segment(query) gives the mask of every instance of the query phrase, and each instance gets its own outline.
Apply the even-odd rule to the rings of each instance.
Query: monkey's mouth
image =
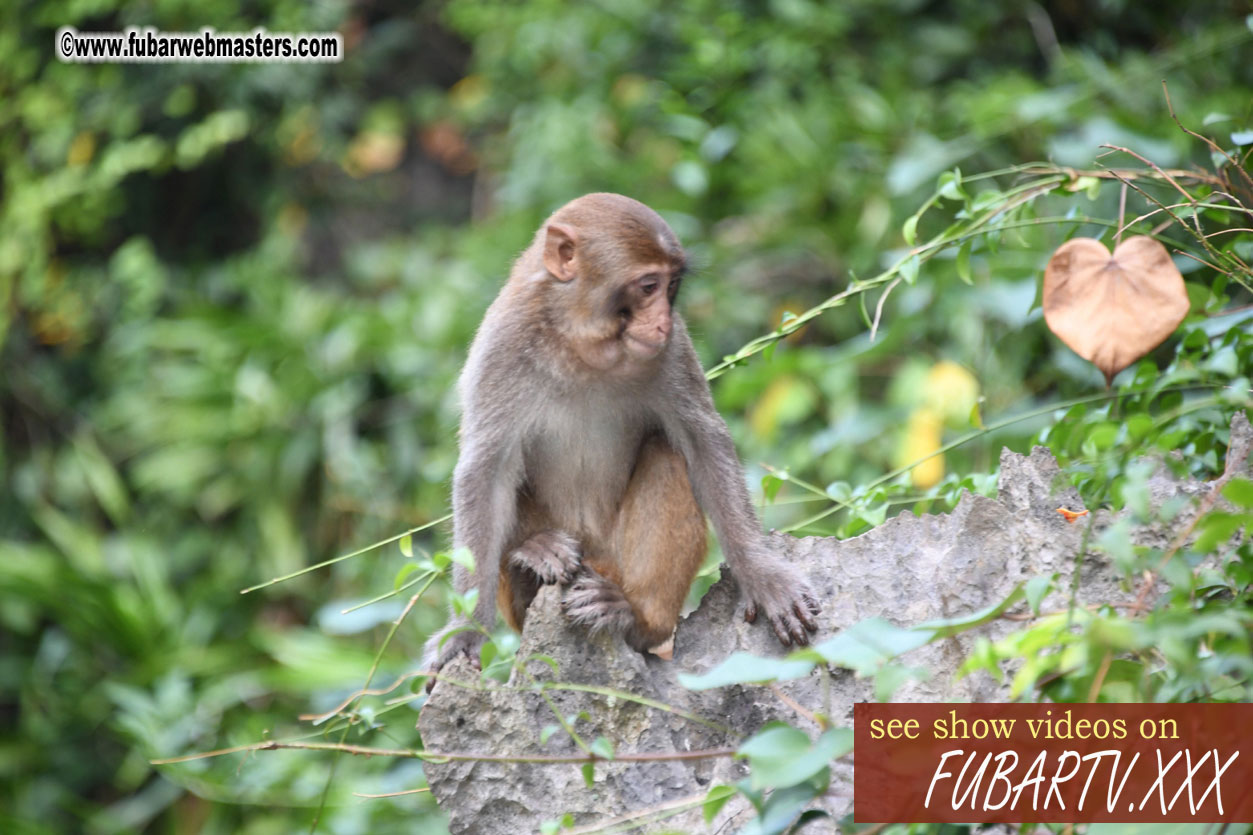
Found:
[[[630,353],[642,359],[649,359],[658,355],[665,347],[668,340],[664,339],[657,341],[648,341],[635,336],[628,331],[624,334],[625,338],[624,342]]]

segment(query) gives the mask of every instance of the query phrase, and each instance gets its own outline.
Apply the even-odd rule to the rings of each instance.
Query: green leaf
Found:
[[[870,675],[886,662],[904,653],[929,643],[935,637],[931,631],[898,627],[881,618],[875,617],[858,622],[812,648],[815,653],[828,663],[853,670],[860,675]]]
[[[1023,584],[1018,584],[1003,600],[970,614],[928,621],[914,626],[915,630],[929,630],[933,632],[931,640],[951,636],[989,622],[997,618],[1021,599],[1024,595]]]
[[[864,521],[871,527],[876,527],[884,522],[888,508],[888,504],[884,502],[874,504],[857,508],[856,512],[856,516]]]
[[[845,481],[834,481],[827,485],[824,492],[831,498],[836,501],[844,503],[851,501],[853,492],[850,484]]]
[[[939,188],[938,190],[940,195],[948,199],[956,201],[962,201],[967,198],[961,187],[962,182],[960,169],[955,168],[952,172],[943,172],[938,178]]]
[[[615,755],[614,748],[612,742],[603,736],[599,736],[593,741],[589,747],[591,753],[604,759],[612,760]]]
[[[1117,520],[1112,524],[1097,538],[1096,545],[1110,554],[1115,563],[1121,570],[1128,571],[1134,568],[1136,557],[1135,549],[1131,540],[1131,520],[1124,517]]]
[[[874,678],[874,692],[876,700],[882,702],[890,701],[896,690],[906,682],[912,680],[926,680],[930,675],[927,669],[919,667],[907,667],[899,664],[887,663],[876,672]]]
[[[859,311],[863,322],[866,328],[873,328],[873,320],[868,309],[866,299],[867,293],[863,291],[857,294]]]
[[[1024,595],[1033,613],[1038,614],[1041,602],[1050,590],[1054,579],[1056,575],[1040,575],[1028,580],[1023,586]]]
[[[807,779],[828,765],[831,760],[852,750],[852,731],[843,727],[827,730],[812,745],[806,734],[783,723],[771,723],[741,746],[736,755],[748,758],[752,771],[749,782],[756,788],[774,787],[779,788],[794,785]]]
[[[490,640],[486,640],[480,648],[480,670],[486,670],[491,664],[498,654],[498,649],[495,643]]]
[[[594,763],[589,762],[580,767],[581,774],[587,788],[592,788],[594,784],[594,774],[595,772]]]
[[[453,550],[449,556],[452,561],[462,566],[472,573],[475,571],[475,561],[473,556],[469,549],[464,547],[460,547]]]
[[[766,475],[762,478],[762,488],[765,499],[768,503],[772,503],[775,499],[784,481],[785,480],[776,475],[771,473]]]
[[[451,603],[453,610],[456,614],[468,617],[472,616],[478,599],[478,589],[470,589],[465,595],[455,594],[450,595]]]
[[[1242,478],[1234,478],[1222,489],[1222,495],[1233,503],[1245,508],[1253,508],[1253,481]]]
[[[541,746],[545,745],[555,732],[562,729],[559,724],[547,724],[541,731],[539,738],[539,742]]]
[[[541,823],[540,828],[540,832],[544,835],[554,835],[562,829],[572,828],[574,824],[573,814],[567,813],[560,818],[548,820]]]
[[[1198,526],[1198,535],[1193,548],[1200,553],[1210,553],[1229,540],[1238,529],[1247,523],[1248,519],[1246,515],[1229,513],[1221,511],[1211,511],[1201,521]]]
[[[907,284],[913,285],[917,278],[921,261],[917,255],[913,255],[904,261],[899,270],[900,276],[905,280]]]
[[[402,554],[407,558],[412,558],[414,554],[413,551],[412,535],[404,535],[399,541],[399,548]]]
[[[909,217],[903,225],[902,230],[903,237],[907,244],[913,247],[916,243],[916,228],[920,219],[919,215],[916,214]]]
[[[1231,140],[1236,146],[1241,146],[1253,144],[1253,131],[1231,132]]]
[[[727,802],[735,795],[736,791],[732,785],[719,784],[712,787],[706,795],[702,805],[703,809],[703,817],[706,824],[710,823]]]
[[[772,793],[762,805],[758,818],[751,820],[739,831],[739,835],[782,835],[795,829],[806,816],[804,810],[823,789],[819,789],[809,784],[804,784],[781,789]],[[815,831],[828,831],[820,829]]]
[[[976,194],[973,200],[971,208],[972,212],[981,212],[999,203],[1004,199],[1004,195],[1000,191],[994,190],[983,190]]]
[[[972,275],[970,269],[970,261],[972,246],[972,241],[969,239],[962,243],[958,250],[956,258],[956,270],[960,279],[967,285],[973,285]]]
[[[417,563],[404,563],[395,576],[393,583],[393,590],[399,590],[404,584],[406,579],[412,574],[420,570],[421,566]]]
[[[805,677],[815,666],[815,661],[759,657],[742,651],[737,651],[708,672],[698,675],[679,673],[678,677],[681,684],[690,690],[705,690],[732,684],[761,683]]]

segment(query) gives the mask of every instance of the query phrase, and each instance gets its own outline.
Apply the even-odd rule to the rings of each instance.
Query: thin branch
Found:
[[[353,796],[369,799],[375,799],[388,798],[425,793],[431,792],[429,787],[419,788],[395,792],[376,794],[353,792]]]
[[[420,532],[447,521],[453,517],[451,513],[417,527],[412,528],[396,535],[363,547],[350,553],[336,557],[296,571],[241,590],[240,594],[245,594],[277,584],[357,556],[399,540],[407,536]]]
[[[813,712],[803,706],[775,684],[772,683],[767,685],[783,703],[788,706],[799,715],[805,718],[824,731],[829,727],[829,723]]]
[[[1125,147],[1104,143],[1101,147],[1125,153],[1139,160],[1159,174],[1162,180],[1163,179],[1176,189],[1191,205],[1197,202],[1194,196],[1181,186],[1173,177],[1168,174],[1155,163],[1139,154]],[[1117,179],[1123,180],[1122,176]]]
[[[883,308],[887,298],[892,291],[900,283],[901,279],[899,276],[888,284],[876,305],[875,313],[869,335],[869,339],[873,344],[881,317]]]
[[[1119,226],[1115,234],[1114,242],[1116,247],[1120,243],[1123,232],[1125,228],[1124,224],[1126,204],[1126,200],[1128,189],[1128,184],[1124,181],[1121,186],[1120,193],[1119,211],[1118,220]]]
[[[628,823],[631,830],[637,829],[641,824],[654,822],[702,805],[705,799],[705,792],[702,793],[662,803],[634,811],[612,819],[565,830],[568,835],[590,835],[594,833],[609,832]]]
[[[1181,130],[1207,144],[1213,152],[1220,154],[1227,159],[1244,180],[1250,189],[1253,189],[1253,177],[1224,150],[1211,139],[1184,126],[1176,114],[1171,101],[1166,81],[1162,80],[1163,92],[1171,118]]]
[[[1201,520],[1216,504],[1223,488],[1237,472],[1235,467],[1229,465],[1222,474],[1212,482],[1212,487],[1202,499],[1197,512],[1180,533],[1175,536],[1166,552],[1153,570],[1147,571],[1136,600],[1132,607],[1134,615],[1142,611],[1152,588],[1161,571],[1187,541]]]
[[[380,696],[385,695],[393,691],[406,681],[419,676],[430,675],[429,671],[415,671],[403,675],[387,688],[370,689],[366,688],[356,691],[343,700],[339,705],[321,714],[302,714],[297,717],[302,721],[309,721],[316,725],[324,722],[338,715],[345,710],[355,701],[367,696]]]
[[[1112,651],[1107,650],[1104,655],[1101,662],[1088,693],[1087,700],[1090,704],[1096,701],[1112,663],[1113,657]]]
[[[341,743],[328,743],[272,740],[252,744],[150,761],[151,765],[167,765],[205,759],[236,753],[275,750],[299,750],[326,751],[371,757],[382,756],[442,762],[452,761],[546,764],[581,764],[610,761],[594,754],[578,755],[509,755],[463,752],[445,752],[411,749],[391,749]],[[736,748],[719,748],[649,753],[617,754],[611,760],[617,762],[651,762],[682,761],[729,757],[736,754]]]

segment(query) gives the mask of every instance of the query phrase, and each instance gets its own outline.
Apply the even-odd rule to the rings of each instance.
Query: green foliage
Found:
[[[682,306],[710,366],[721,367],[714,391],[747,463],[769,463],[767,525],[852,536],[901,511],[946,510],[965,492],[992,493],[999,448],[1048,444],[1088,505],[1149,509],[1146,452],[1197,478],[1220,473],[1231,413],[1249,405],[1251,240],[1213,182],[1186,181],[1197,202],[1139,220],[1180,252],[1194,309],[1178,335],[1096,394],[1102,379],[1046,333],[1036,301],[1039,272],[1054,246],[1076,234],[1112,235],[1121,189],[1097,145],[1121,144],[1167,168],[1202,166],[1249,206],[1235,171],[1249,161],[1249,30],[1225,10],[1110,3],[1040,16],[1037,3],[854,2],[526,4],[469,0],[422,4],[98,2],[20,3],[0,39],[0,716],[0,830],[26,832],[440,831],[429,796],[355,799],[422,786],[419,762],[265,751],[154,768],[151,759],[299,735],[420,748],[409,704],[421,704],[422,680],[404,682],[444,612],[435,581],[470,555],[441,549],[457,423],[453,381],[476,324],[514,253],[549,209],[584,190],[624,190],[660,208],[706,269],[687,282]],[[1025,698],[1085,698],[1109,654],[1099,698],[1248,698],[1249,487],[1234,479],[1196,527],[1197,539],[1170,555],[1132,542],[1116,528],[1099,541],[1130,574],[1157,569],[1170,588],[1145,615],[1101,610],[1063,624],[1049,616],[971,660],[990,669],[1028,653],[1039,662],[1015,679]],[[52,34],[62,24],[90,32],[135,27],[344,31],[349,53],[342,65],[64,65],[53,59]],[[945,359],[967,370],[978,390],[967,416],[934,424],[944,455],[936,484],[915,488],[900,452],[928,373]],[[755,831],[784,831],[826,782],[821,767],[771,793],[739,787],[760,812]],[[1127,220],[1180,201],[1172,187],[1151,180],[1127,198]],[[862,667],[829,646],[833,660],[872,673],[885,699],[906,675],[887,652]],[[483,648],[489,675],[512,670],[517,640],[502,635]],[[1157,83],[1165,76],[1180,121],[1215,138],[1220,154],[1174,127]],[[870,638],[916,632],[872,623]],[[350,698],[367,683],[390,694]]]

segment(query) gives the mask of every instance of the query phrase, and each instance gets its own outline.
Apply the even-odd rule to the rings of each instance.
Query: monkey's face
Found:
[[[673,327],[673,308],[687,260],[672,231],[655,213],[631,201],[649,213],[645,215],[607,212],[599,213],[594,223],[548,225],[544,264],[559,286],[551,288],[559,295],[568,326],[566,333],[569,344],[584,363],[596,372],[633,377],[651,372],[668,345]]]
[[[620,283],[619,290],[615,297],[615,314],[624,351],[630,359],[645,362],[658,356],[668,343],[672,327],[672,306],[680,278],[675,271],[663,265]]]

